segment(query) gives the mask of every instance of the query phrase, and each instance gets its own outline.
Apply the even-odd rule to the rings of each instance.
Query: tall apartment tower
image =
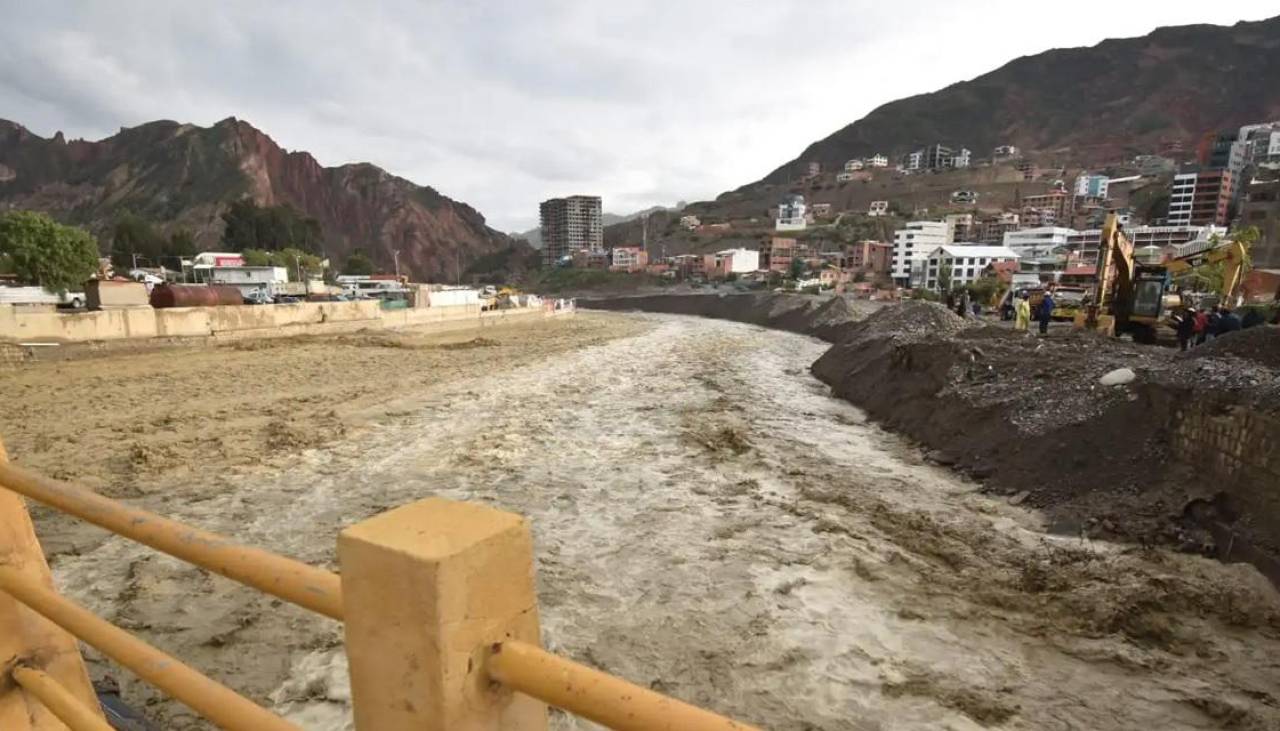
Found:
[[[550,266],[574,251],[584,249],[595,252],[603,252],[602,202],[600,197],[576,195],[564,198],[554,198],[541,202],[540,209],[541,235],[543,244],[543,263]]]

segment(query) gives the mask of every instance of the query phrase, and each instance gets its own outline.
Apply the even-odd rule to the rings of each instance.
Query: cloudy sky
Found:
[[[519,231],[534,224],[539,199],[573,193],[600,193],[608,211],[623,213],[653,205],[705,198],[760,177],[813,141],[864,115],[879,104],[982,74],[1019,55],[1147,33],[1156,26],[1260,19],[1280,12],[1274,0],[1134,2],[1078,0],[1053,12],[1018,1],[882,0],[571,2],[520,0],[497,1],[269,2],[77,2],[0,0],[0,114],[41,134],[98,139],[126,126],[163,118],[207,125],[232,115],[249,121],[287,148],[309,150],[325,165],[365,160],[476,206],[498,229]]]

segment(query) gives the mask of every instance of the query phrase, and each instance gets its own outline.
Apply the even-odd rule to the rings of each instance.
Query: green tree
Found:
[[[983,276],[968,285],[967,288],[973,301],[986,305],[995,304],[996,297],[1002,288],[998,279],[991,276]]]
[[[938,291],[944,295],[950,292],[952,284],[952,266],[948,263],[944,263],[940,265],[937,281]]]
[[[234,251],[257,249],[272,251],[294,248],[309,252],[319,252],[323,243],[323,233],[318,220],[303,215],[288,205],[261,207],[247,198],[232,203],[222,216],[224,223],[223,245]]]
[[[117,219],[112,231],[111,257],[113,264],[121,268],[129,268],[135,265],[135,257],[146,260],[138,262],[142,265],[159,266],[159,259],[167,246],[164,237],[157,232],[149,221],[126,210]]]
[[[371,259],[361,250],[355,250],[347,259],[343,267],[343,274],[365,276],[372,275],[375,271],[375,266]]]
[[[193,256],[197,253],[195,241],[191,231],[184,229],[178,229],[171,234],[168,244],[168,255],[185,258]]]
[[[46,215],[27,211],[17,211],[0,215],[0,253],[6,256],[15,273],[20,279],[42,286],[51,291],[62,293],[73,288],[77,289],[98,270],[98,247],[93,237],[83,229],[58,224]]]
[[[789,270],[790,278],[797,280],[802,279],[807,271],[807,263],[802,259],[797,257],[792,259]]]

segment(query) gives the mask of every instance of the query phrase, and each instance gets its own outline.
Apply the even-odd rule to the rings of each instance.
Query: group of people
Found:
[[[1014,298],[1015,330],[1024,331],[1029,330],[1032,312],[1029,294],[1025,292],[1019,292]],[[1040,335],[1048,334],[1048,328],[1056,305],[1052,291],[1046,290],[1042,298],[1035,308],[1035,315],[1038,322]]]
[[[1178,341],[1181,350],[1185,351],[1209,341],[1226,333],[1264,324],[1265,318],[1256,308],[1249,308],[1243,319],[1227,306],[1215,306],[1207,312],[1204,307],[1196,308],[1187,307],[1174,315]]]

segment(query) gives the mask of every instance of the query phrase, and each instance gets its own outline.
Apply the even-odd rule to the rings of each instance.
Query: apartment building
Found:
[[[775,224],[775,230],[782,231],[794,231],[803,230],[807,227],[806,210],[807,210],[804,197],[800,195],[789,195],[778,206]]]
[[[976,226],[974,233],[970,238],[980,243],[991,245],[1003,245],[1005,233],[1018,230],[1021,226],[1019,213],[1003,213],[995,217],[986,219]]]
[[[873,217],[878,217],[888,215],[889,211],[889,201],[885,200],[879,200],[870,202],[867,215]]]
[[[611,252],[611,269],[629,272],[642,271],[648,264],[648,254],[642,247],[636,246],[614,247]]]
[[[1009,248],[1022,259],[1034,258],[1039,259],[1053,256],[1055,249],[1067,247],[1070,236],[1076,232],[1069,228],[1049,226],[1005,232],[1003,239],[1003,246]]]
[[[862,170],[864,166],[864,162],[859,159],[853,159],[845,162],[843,169],[847,172],[852,172]]]
[[[542,258],[546,265],[553,266],[566,256],[570,256],[578,250],[603,253],[602,201],[599,196],[574,195],[569,197],[548,199],[540,204],[541,233],[543,244]]]
[[[935,248],[926,255],[924,271],[923,286],[931,290],[938,290],[943,272],[949,272],[951,287],[965,286],[980,278],[988,265],[1004,262],[1017,262],[1020,257],[1016,252],[1004,246],[962,245],[944,245]]]
[[[924,262],[932,251],[938,247],[949,243],[947,223],[939,221],[914,221],[906,223],[906,227],[895,232],[891,269],[891,277],[901,286],[920,286],[924,272]]]
[[[1185,172],[1175,175],[1171,192],[1167,222],[1174,226],[1201,226],[1210,224],[1224,226],[1228,224],[1229,208],[1232,200],[1234,179],[1230,169],[1211,169]]]
[[[760,251],[743,248],[720,250],[712,255],[712,272],[708,275],[717,278],[726,278],[730,275],[744,274],[754,272],[760,269]]]
[[[1107,198],[1109,186],[1109,178],[1104,175],[1093,175],[1086,173],[1082,173],[1074,180],[1074,195],[1078,198],[1090,198],[1103,199]]]
[[[1023,207],[1045,210],[1053,211],[1055,221],[1068,222],[1074,211],[1074,196],[1065,191],[1055,190],[1043,194],[1024,196],[1022,200]]]
[[[866,166],[874,168],[887,168],[889,161],[886,155],[876,154],[870,157],[869,157],[864,160]]]
[[[1126,236],[1134,245],[1135,249],[1154,247],[1161,249],[1167,249],[1196,240],[1202,239],[1206,240],[1215,235],[1222,236],[1226,234],[1227,228],[1209,224],[1208,226],[1140,226],[1123,229]],[[1101,239],[1101,229],[1095,228],[1071,232],[1067,238],[1067,245],[1074,256],[1087,263],[1096,263]]]
[[[841,267],[847,270],[863,272],[870,278],[887,277],[891,270],[894,244],[870,240],[865,240],[856,243],[844,245]]]
[[[803,257],[808,251],[801,251],[796,239],[780,237],[773,237],[764,244],[758,254],[758,269],[766,271],[777,272],[785,274],[790,271],[792,260],[798,256]]]
[[[1251,250],[1254,269],[1280,269],[1280,182],[1269,181],[1250,185],[1245,192],[1245,200],[1242,206],[1241,218],[1244,225],[1257,227],[1261,235]]]
[[[949,214],[944,218],[948,231],[948,243],[958,243],[969,242],[973,240],[973,236],[976,232],[974,217],[970,212],[962,214]]]

